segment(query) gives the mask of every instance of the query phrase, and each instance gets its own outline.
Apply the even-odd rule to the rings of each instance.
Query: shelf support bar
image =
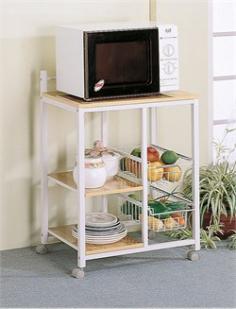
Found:
[[[77,160],[78,176],[78,184],[76,192],[77,194],[78,221],[78,236],[79,234],[78,241],[78,254],[77,258],[78,260],[78,267],[83,268],[85,267],[86,263],[85,257],[86,253],[85,238],[85,168],[84,149],[85,149],[84,114],[85,114],[83,110],[79,108],[76,113],[76,119],[77,137],[76,150],[77,154],[76,156]]]
[[[193,167],[192,179],[193,197],[194,210],[193,215],[193,225],[192,227],[193,237],[195,241],[195,250],[200,250],[200,226],[199,193],[199,115],[198,100],[194,100],[194,101],[191,108],[192,108],[192,145]]]
[[[157,109],[156,107],[152,107],[151,106],[149,115],[150,119],[150,139],[151,145],[158,145],[157,138]],[[151,188],[150,186],[150,192],[152,195],[153,190],[152,186]]]
[[[108,144],[108,112],[101,112],[101,139],[103,142],[103,144],[106,148]],[[108,212],[108,202],[107,195],[106,197],[105,195],[101,197],[102,212]]]
[[[41,143],[41,242],[42,244],[46,244],[48,240],[48,113],[47,104],[41,98],[40,103],[40,111],[41,137],[40,135]]]
[[[154,107],[150,108],[150,116],[151,122],[150,120],[151,126],[151,135],[150,133],[151,137],[151,144],[157,145],[158,144],[157,141],[157,116],[156,109],[157,108]]]
[[[102,140],[105,147],[107,146],[108,142],[108,112],[101,112],[101,140]]]
[[[142,132],[141,130],[142,140],[142,145],[141,149],[142,153],[142,183],[143,187],[142,196],[143,211],[142,218],[142,240],[144,244],[144,248],[148,246],[148,217],[147,213],[148,207],[148,192],[147,171],[147,167],[148,169],[147,162],[147,108],[142,108],[141,111],[141,120],[142,126],[141,124]]]

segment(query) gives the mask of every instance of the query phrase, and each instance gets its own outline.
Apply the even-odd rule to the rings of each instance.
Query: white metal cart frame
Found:
[[[76,157],[78,164],[79,172],[79,185],[76,190],[78,210],[78,222],[79,236],[77,244],[78,260],[77,267],[73,271],[74,277],[82,277],[84,273],[83,269],[86,265],[86,261],[89,260],[107,257],[161,249],[185,246],[194,246],[195,251],[200,250],[200,233],[199,210],[199,128],[198,101],[194,96],[187,94],[179,95],[169,100],[152,97],[146,98],[130,98],[121,104],[117,104],[123,100],[118,99],[111,104],[105,101],[92,103],[77,104],[72,100],[61,100],[59,96],[51,96],[46,94],[47,90],[48,77],[46,71],[40,71],[40,78],[41,129],[41,183],[42,187],[41,194],[41,241],[42,245],[37,247],[37,253],[43,253],[47,251],[45,246],[48,241],[48,234],[52,235],[65,242],[67,242],[59,237],[49,230],[48,221],[48,147],[47,143],[48,135],[48,130],[47,111],[48,105],[52,105],[61,109],[72,112],[76,114],[76,127],[77,131],[76,146]],[[143,210],[142,231],[142,246],[134,248],[92,254],[86,255],[85,232],[85,194],[84,169],[84,151],[85,145],[84,118],[86,113],[101,112],[101,136],[105,146],[107,142],[108,119],[107,114],[110,111],[118,111],[121,110],[141,110],[142,143],[141,147],[142,155],[142,204]],[[185,240],[178,240],[162,243],[148,244],[148,190],[147,167],[147,120],[148,114],[150,111],[151,133],[151,143],[155,143],[156,139],[157,126],[156,117],[156,108],[182,106],[187,105],[191,106],[192,122],[192,149],[193,171],[193,217],[192,222],[193,238]],[[103,211],[107,211],[107,200],[106,195],[102,195]]]

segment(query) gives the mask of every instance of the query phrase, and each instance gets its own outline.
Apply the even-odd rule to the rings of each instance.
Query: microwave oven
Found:
[[[128,23],[117,23],[113,24],[93,24],[68,25],[58,27],[56,37],[56,84],[57,90],[75,96],[79,97],[87,101],[108,98],[128,96],[142,96],[161,93],[172,90],[177,90],[179,81],[178,72],[178,46],[177,27],[174,25],[158,25],[154,23],[144,23],[140,24]]]

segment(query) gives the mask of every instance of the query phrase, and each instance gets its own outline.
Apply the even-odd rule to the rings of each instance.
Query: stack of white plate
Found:
[[[118,218],[112,214],[108,213],[90,213],[86,215],[86,231],[85,235],[86,239],[86,243],[95,244],[107,244],[114,243],[124,238],[127,234],[127,230],[124,225],[120,222]],[[72,235],[77,238],[78,236],[78,229],[76,225],[72,231]]]

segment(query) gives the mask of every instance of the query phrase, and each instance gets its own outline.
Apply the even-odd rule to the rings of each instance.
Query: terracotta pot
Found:
[[[220,219],[220,223],[223,224],[222,231],[223,229],[223,234],[218,234],[216,235],[222,239],[225,239],[234,233],[233,231],[236,230],[236,216],[232,217],[232,219],[230,219],[230,216],[221,215]],[[204,214],[203,223],[203,227],[204,229],[208,226],[210,225],[211,213],[212,212],[207,212]]]

